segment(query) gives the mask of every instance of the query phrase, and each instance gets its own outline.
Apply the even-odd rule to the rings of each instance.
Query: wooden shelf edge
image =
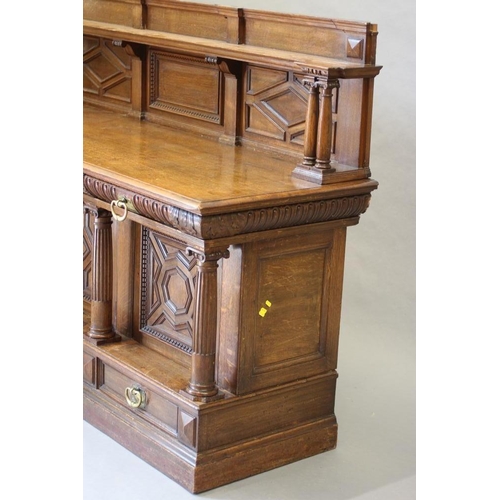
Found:
[[[254,63],[279,64],[294,68],[299,67],[309,67],[329,71],[329,76],[339,78],[372,78],[378,75],[382,67],[374,65],[361,63],[352,63],[341,60],[326,57],[242,44],[236,44],[191,36],[131,27],[98,21],[83,20],[83,34],[94,36],[144,44],[184,52],[204,52],[208,55]]]

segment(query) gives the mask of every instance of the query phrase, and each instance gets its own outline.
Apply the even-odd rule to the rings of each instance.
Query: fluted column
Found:
[[[112,296],[113,274],[112,270],[113,266],[112,257],[112,232],[111,227],[112,221],[112,217],[109,211],[101,209],[94,209],[95,217],[93,243],[92,266],[91,301],[91,312],[90,327],[87,333],[88,337],[97,344],[113,341],[117,341],[121,338],[114,333],[112,322]]]
[[[188,253],[195,254],[197,259],[196,306],[194,314],[193,335],[193,350],[191,360],[191,377],[188,385],[183,393],[192,399],[203,401],[209,401],[223,397],[215,383],[215,365],[217,330],[218,304],[217,295],[218,287],[217,276],[218,260],[223,257],[227,258],[230,254],[227,250],[208,253],[202,253],[188,247]]]

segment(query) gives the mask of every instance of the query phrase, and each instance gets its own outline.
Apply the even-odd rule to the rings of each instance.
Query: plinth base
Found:
[[[253,439],[220,449],[201,453],[187,450],[178,444],[177,440],[154,426],[131,415],[114,403],[84,392],[84,419],[158,470],[172,479],[192,493],[199,493],[318,454],[325,451],[335,448],[337,439],[337,425],[334,417],[329,417],[271,434],[257,439]]]
[[[190,400],[181,392],[188,382],[189,370],[171,360],[167,371],[158,369],[165,366],[166,359],[134,341],[124,339],[120,343],[97,346],[84,341],[84,419],[148,463],[193,493],[205,491],[335,448],[337,440],[337,425],[333,407],[337,374],[333,371],[328,373],[241,396],[225,393],[225,398],[210,402],[198,402]],[[146,397],[144,407],[136,408],[129,405],[125,396],[126,389],[131,386],[139,386]],[[146,355],[151,370],[140,372]]]

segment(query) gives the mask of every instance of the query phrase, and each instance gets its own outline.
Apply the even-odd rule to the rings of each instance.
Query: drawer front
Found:
[[[197,427],[198,419],[167,399],[148,384],[138,383],[132,373],[127,373],[126,369],[122,371],[100,360],[100,379],[99,390],[134,413],[162,430],[167,432],[178,439],[182,443],[193,449],[197,449]]]
[[[138,384],[137,381],[106,364],[103,364],[102,384],[100,390],[120,403],[138,413],[144,418],[159,427],[170,432],[174,435],[177,435],[178,410],[177,406],[165,399],[149,387],[142,384]],[[139,406],[135,406],[138,402],[138,391],[143,395],[143,401]]]

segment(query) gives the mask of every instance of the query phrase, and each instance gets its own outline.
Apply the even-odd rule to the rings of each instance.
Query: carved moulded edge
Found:
[[[103,201],[110,202],[117,198],[116,193],[116,187],[113,185],[87,175],[83,175],[83,185],[84,193],[87,193]]]
[[[321,222],[325,222],[338,219],[354,217],[364,213],[368,207],[371,196],[369,193],[347,197],[272,207],[262,209],[245,211],[218,216],[208,217],[206,222],[203,226],[203,237],[208,238],[218,238],[261,231]]]
[[[133,211],[140,215],[179,230],[186,234],[203,239],[214,239],[268,230],[336,220],[358,216],[366,211],[372,194],[366,193],[357,195],[330,199],[262,208],[218,215],[201,216],[175,206],[138,194],[132,194]],[[89,194],[103,201],[110,202],[114,199],[119,188],[113,185],[84,174],[84,190]]]

